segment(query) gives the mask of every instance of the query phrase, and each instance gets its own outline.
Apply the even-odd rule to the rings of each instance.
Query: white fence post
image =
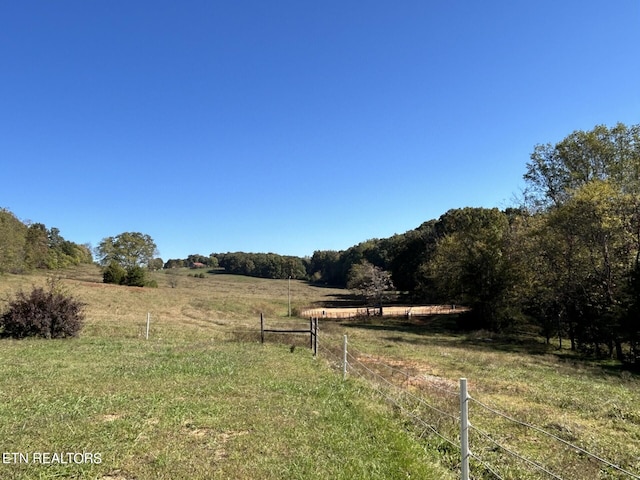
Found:
[[[149,338],[150,320],[150,314],[148,311],[147,315],[146,332],[146,340],[150,339]]]
[[[347,335],[344,335],[343,340],[343,380],[346,380],[347,372]]]
[[[469,427],[468,416],[468,403],[467,380],[466,378],[460,378],[460,429],[461,451],[461,480],[469,480],[469,458],[470,454],[468,436]]]

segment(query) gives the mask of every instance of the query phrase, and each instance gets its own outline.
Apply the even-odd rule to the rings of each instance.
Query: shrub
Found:
[[[121,285],[142,287],[146,286],[157,287],[157,283],[153,280],[147,283],[146,274],[146,270],[140,266],[133,266],[126,269],[118,263],[112,260],[103,272],[103,282]]]
[[[0,318],[0,337],[24,338],[32,336],[48,338],[61,338],[77,336],[84,322],[83,303],[60,290],[54,282],[50,282],[48,289],[36,287],[28,294],[24,292],[19,292],[14,300],[9,303],[7,311]]]
[[[105,283],[120,284],[124,283],[125,278],[127,274],[126,270],[122,266],[116,262],[111,262],[105,269],[103,273],[103,282]]]
[[[125,278],[123,283],[128,286],[144,287],[146,283],[145,270],[139,266],[135,266],[127,269]]]

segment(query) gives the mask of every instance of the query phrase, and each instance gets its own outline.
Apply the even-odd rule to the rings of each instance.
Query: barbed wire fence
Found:
[[[462,480],[477,479],[557,479],[561,480],[624,479],[640,479],[639,474],[606,459],[604,454],[595,453],[577,444],[577,440],[567,432],[554,433],[528,422],[520,420],[480,400],[467,391],[466,379],[453,380],[437,376],[409,371],[389,359],[366,353],[345,338],[341,345],[337,340],[319,336],[318,355],[325,358],[333,367],[342,371],[344,377],[350,376],[364,381],[400,415],[409,422],[420,438],[434,442],[446,465],[458,471]],[[469,409],[468,418],[465,409]]]

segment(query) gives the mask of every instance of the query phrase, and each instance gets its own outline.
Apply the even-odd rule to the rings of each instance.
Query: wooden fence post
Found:
[[[261,343],[264,344],[264,317],[262,311],[260,315],[260,319],[261,339]]]

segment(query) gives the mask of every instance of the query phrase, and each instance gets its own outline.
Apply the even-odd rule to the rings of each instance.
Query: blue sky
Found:
[[[20,218],[59,228],[66,239],[95,246],[104,238],[130,230],[152,235],[163,259],[230,251],[265,252],[304,256],[316,250],[342,250],[369,238],[382,238],[410,230],[454,207],[509,207],[523,187],[522,175],[535,144],[557,142],[575,130],[588,130],[599,124],[640,124],[640,4],[639,0],[441,1],[193,1],[27,1],[0,4],[0,204]]]

